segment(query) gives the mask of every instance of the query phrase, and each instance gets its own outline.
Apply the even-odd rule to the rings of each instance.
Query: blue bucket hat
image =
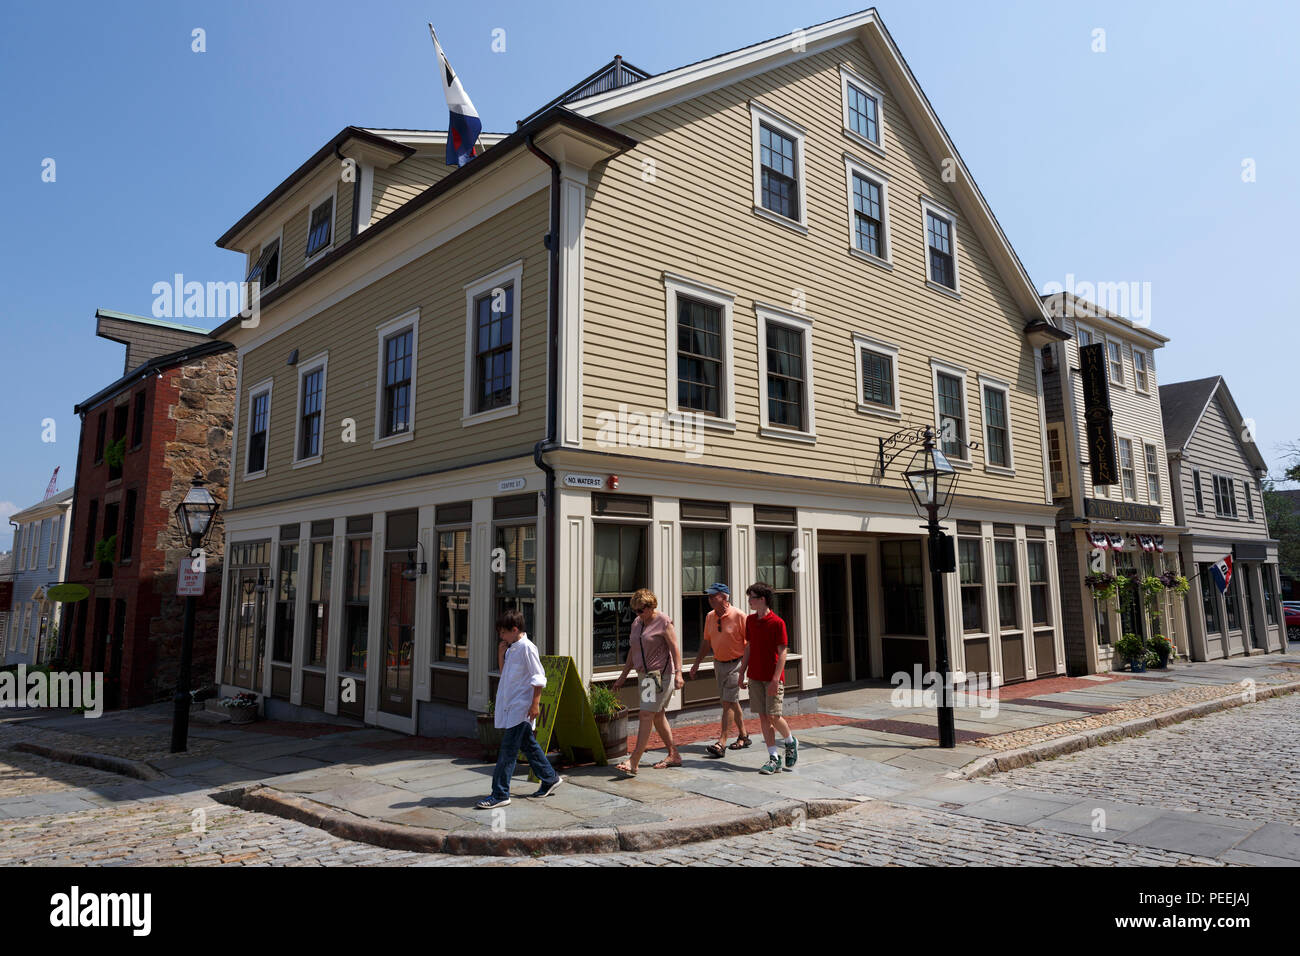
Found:
[[[724,583],[715,583],[705,590],[707,594],[714,594],[719,593],[726,594],[729,598],[731,593],[728,585]]]

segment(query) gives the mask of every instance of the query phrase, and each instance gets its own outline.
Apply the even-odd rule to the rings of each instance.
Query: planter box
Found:
[[[606,759],[626,756],[628,752],[627,740],[629,711],[625,708],[613,715],[595,715],[595,720],[605,751]]]
[[[226,709],[229,714],[231,719],[231,723],[236,724],[252,723],[258,719],[257,707],[230,707]]]

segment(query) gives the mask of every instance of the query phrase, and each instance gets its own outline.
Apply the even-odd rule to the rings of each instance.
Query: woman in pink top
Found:
[[[616,690],[625,685],[630,669],[637,669],[640,687],[640,707],[637,744],[631,756],[614,768],[630,777],[636,775],[640,760],[646,750],[651,729],[657,729],[668,748],[668,757],[653,765],[657,769],[682,766],[682,760],[673,740],[671,729],[664,710],[674,691],[684,686],[679,643],[671,619],[657,611],[657,597],[647,589],[640,589],[632,595],[630,606],[637,616],[630,629],[630,647],[623,671],[613,685]],[[657,687],[652,674],[657,671],[661,676]]]

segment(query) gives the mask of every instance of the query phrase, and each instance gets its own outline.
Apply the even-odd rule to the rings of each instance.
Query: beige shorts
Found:
[[[675,672],[664,672],[661,678],[664,689],[656,696],[654,681],[649,676],[639,676],[638,684],[639,692],[639,707],[641,711],[653,713],[665,710],[675,690]]]
[[[778,691],[774,696],[769,693],[770,682],[749,679],[748,685],[751,707],[754,714],[778,717],[782,716],[782,711],[784,691],[784,682],[778,684]]]
[[[714,675],[717,683],[720,700],[724,702],[735,702],[739,700],[739,680],[741,672],[742,658],[738,658],[731,661],[714,661]]]

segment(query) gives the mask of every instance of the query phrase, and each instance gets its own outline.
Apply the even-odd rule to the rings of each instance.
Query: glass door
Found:
[[[412,670],[413,666],[415,579],[408,580],[406,574],[411,558],[407,550],[385,552],[385,577],[383,643],[383,656],[380,676],[379,709],[386,713],[409,717],[412,711]]]

